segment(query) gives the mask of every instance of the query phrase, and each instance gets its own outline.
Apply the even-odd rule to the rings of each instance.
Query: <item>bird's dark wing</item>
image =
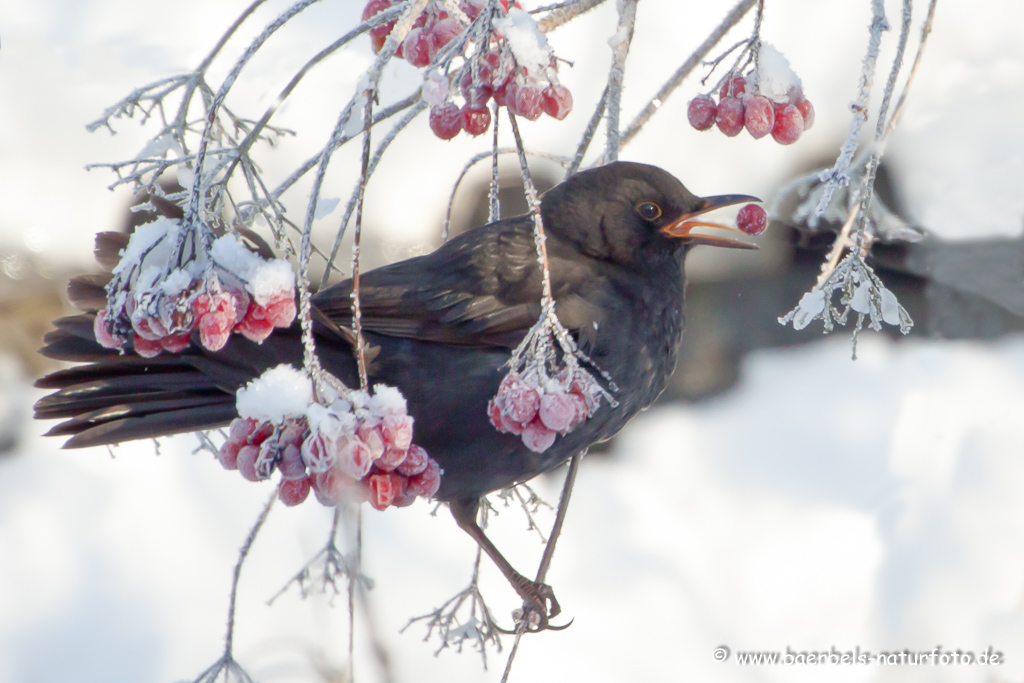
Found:
[[[432,253],[366,272],[360,279],[361,320],[364,329],[377,334],[462,346],[514,348],[540,316],[541,277],[532,230],[532,221],[527,217],[519,217],[477,228],[453,239]],[[346,281],[322,291],[314,299],[315,306],[338,327],[351,327],[351,281]],[[573,275],[578,267],[552,257],[552,271],[559,273],[555,295],[568,294],[579,278]]]

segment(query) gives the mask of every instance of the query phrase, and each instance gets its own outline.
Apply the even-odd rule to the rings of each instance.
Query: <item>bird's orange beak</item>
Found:
[[[696,217],[717,209],[737,204],[749,202],[761,202],[757,197],[744,195],[723,195],[705,198],[697,210],[683,214],[660,230],[664,235],[678,239],[688,244],[702,244],[726,248],[747,249],[757,249],[757,245],[720,236],[695,234],[690,231],[697,227],[709,227],[727,230],[744,234],[738,228],[718,223],[695,220]]]

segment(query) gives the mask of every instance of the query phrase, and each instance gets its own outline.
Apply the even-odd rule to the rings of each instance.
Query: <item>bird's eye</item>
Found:
[[[635,209],[642,218],[647,221],[653,221],[660,217],[662,214],[661,208],[656,204],[649,202],[644,202],[637,205]]]

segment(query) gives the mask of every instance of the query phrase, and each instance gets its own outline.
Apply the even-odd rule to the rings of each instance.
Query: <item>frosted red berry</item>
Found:
[[[716,119],[716,123],[720,131],[728,137],[734,137],[743,129],[744,123],[744,107],[742,102],[738,99],[734,97],[726,97],[722,99],[717,108]]]
[[[260,451],[259,447],[252,445],[245,445],[238,450],[236,461],[237,467],[241,475],[246,479],[253,482],[258,481],[260,478],[256,470],[256,463]]]
[[[750,135],[755,139],[759,139],[771,133],[775,122],[775,116],[773,103],[763,96],[756,96],[748,99],[745,104],[744,115],[744,125]]]
[[[749,204],[741,208],[737,216],[737,226],[740,230],[749,235],[757,235],[761,233],[766,229],[767,223],[767,214],[761,206],[754,204]]]
[[[427,468],[429,459],[426,449],[414,444],[409,447],[403,462],[397,466],[395,471],[402,476],[409,477],[419,474]]]
[[[531,451],[539,453],[546,451],[554,442],[556,437],[556,433],[544,425],[538,417],[525,427],[521,437],[524,445]]]
[[[305,501],[309,494],[311,489],[311,483],[309,477],[305,477],[298,479],[282,479],[278,486],[278,497],[285,506],[295,506],[300,504]]]
[[[806,99],[801,99],[796,102],[796,106],[803,118],[804,122],[804,131],[809,130],[813,125],[815,119],[814,108],[810,101]]]
[[[550,392],[541,397],[538,413],[540,419],[544,426],[553,431],[563,433],[570,429],[577,416],[576,404],[571,396],[563,393]]]
[[[159,341],[146,339],[135,333],[133,340],[133,347],[137,355],[147,358],[151,358],[160,354],[164,350]]]
[[[468,133],[474,136],[478,136],[486,132],[489,128],[491,120],[491,116],[489,110],[483,106],[475,106],[468,103],[461,108],[462,122],[462,127]]]
[[[544,113],[558,120],[562,120],[571,112],[573,105],[573,101],[572,96],[568,88],[559,84],[553,84],[544,89],[542,95]]]
[[[429,126],[436,136],[444,140],[449,140],[455,137],[462,129],[462,115],[459,106],[453,103],[449,103],[442,106],[435,106],[430,109],[429,118]]]
[[[527,84],[516,89],[514,101],[510,102],[508,106],[517,115],[532,121],[537,120],[543,112],[543,98],[542,91],[536,86]]]
[[[218,452],[218,460],[226,470],[232,470],[237,469],[237,461],[238,453],[243,444],[239,442],[228,440],[221,446]]]
[[[179,334],[169,335],[159,340],[161,345],[164,350],[173,353],[180,353],[189,347],[190,343],[190,333]]]
[[[726,80],[721,87],[719,95],[721,100],[729,96],[737,98],[745,93],[746,81],[744,77],[740,76],[736,76]]]
[[[105,348],[114,349],[120,349],[123,345],[123,341],[112,334],[106,310],[97,312],[94,322],[94,335],[98,343]]]
[[[702,131],[710,129],[715,123],[717,112],[717,106],[712,97],[704,95],[693,98],[688,105],[687,114],[688,120],[691,126],[697,130]]]
[[[780,144],[787,145],[796,142],[804,130],[804,123],[802,115],[794,104],[776,104],[775,122],[772,132],[773,139]]]
[[[430,459],[427,466],[420,474],[409,477],[406,484],[408,490],[412,491],[417,495],[425,497],[432,497],[437,491],[440,485],[441,473],[440,468],[436,460]]]
[[[370,504],[379,511],[388,507],[397,495],[403,491],[406,485],[405,479],[399,475],[388,473],[381,473],[368,476],[368,485],[370,493]]]
[[[414,28],[409,33],[403,42],[403,49],[404,57],[412,66],[421,67],[428,65],[431,61],[436,51],[436,47],[433,44],[431,33],[427,30],[423,28]]]
[[[431,30],[434,45],[436,46],[436,50],[439,50],[461,34],[463,30],[462,24],[457,20],[453,18],[443,18],[434,25]]]

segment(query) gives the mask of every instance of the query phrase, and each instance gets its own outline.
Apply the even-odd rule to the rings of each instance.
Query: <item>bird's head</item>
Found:
[[[672,175],[654,166],[629,162],[615,162],[610,164],[578,173],[546,193],[541,204],[545,229],[594,257],[625,264],[640,263],[653,252],[676,252],[688,246],[701,244],[730,248],[753,249],[754,245],[725,237],[694,233],[695,228],[718,228],[738,232],[738,228],[700,220],[703,215],[718,208],[758,200],[754,196],[730,195],[701,198],[691,193]]]

